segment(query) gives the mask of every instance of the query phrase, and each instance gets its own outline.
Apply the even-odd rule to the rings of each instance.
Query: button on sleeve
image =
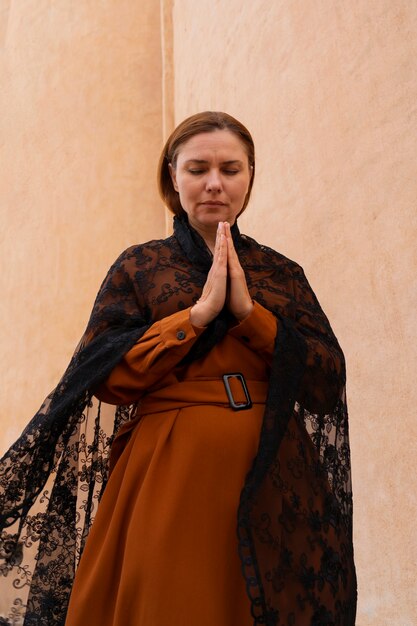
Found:
[[[167,348],[174,348],[181,351],[184,355],[190,349],[191,345],[204,330],[193,327],[190,321],[190,308],[188,308],[177,312],[160,320],[161,332],[161,339]]]
[[[138,341],[124,356],[105,381],[95,389],[94,394],[99,399],[112,404],[127,404],[139,400],[145,391],[161,380],[174,369],[191,348],[200,334],[204,332],[204,328],[194,328],[189,319],[190,307],[172,314],[155,322],[150,327]]]

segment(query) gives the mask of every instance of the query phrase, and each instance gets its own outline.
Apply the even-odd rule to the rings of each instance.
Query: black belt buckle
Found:
[[[228,374],[225,374],[222,376],[224,384],[229,401],[231,407],[236,411],[241,410],[249,409],[252,407],[252,403],[246,383],[243,374],[239,373],[232,373]],[[242,402],[238,403],[234,400],[232,392],[229,381],[230,378],[235,378],[239,380],[241,384],[246,398],[246,402]]]

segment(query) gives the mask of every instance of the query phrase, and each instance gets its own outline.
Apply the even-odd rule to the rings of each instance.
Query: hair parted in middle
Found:
[[[196,134],[212,132],[219,130],[227,130],[233,133],[241,142],[247,154],[249,165],[252,169],[248,192],[239,215],[243,212],[249,201],[253,184],[255,171],[255,152],[253,139],[247,128],[235,118],[224,112],[205,111],[187,118],[176,127],[169,137],[162,151],[158,167],[158,188],[161,196],[168,209],[178,217],[186,213],[181,205],[178,192],[174,188],[169,170],[169,163],[175,170],[178,154],[181,146]]]

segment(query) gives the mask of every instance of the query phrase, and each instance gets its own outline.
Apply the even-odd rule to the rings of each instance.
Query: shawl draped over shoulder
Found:
[[[331,328],[300,266],[273,250],[240,233],[236,224],[231,230],[252,298],[275,314],[278,328],[258,451],[242,489],[236,521],[240,558],[255,625],[286,626],[296,623],[288,613],[279,615],[281,603],[311,607],[311,626],[354,626],[356,606],[356,584],[352,542],[352,500],[344,357]],[[212,258],[201,237],[191,229],[186,220],[175,218],[173,236],[128,248],[113,264],[99,290],[87,328],[63,377],[17,440],[0,461],[0,573],[1,597],[10,597],[10,612],[0,619],[0,624],[63,626],[74,575],[108,475],[108,460],[111,443],[120,426],[134,415],[137,406],[107,406],[94,399],[94,389],[108,377],[113,368],[156,320],[193,305],[200,296]],[[303,497],[287,484],[279,462],[279,449],[290,435],[289,424],[295,419],[309,435],[311,450],[300,442],[287,468],[300,479],[301,491],[306,480],[314,497]],[[225,336],[230,320],[225,308],[192,347],[185,360],[199,359]],[[287,532],[301,519],[307,531],[301,557],[296,563],[292,555],[283,553],[280,538],[284,524]],[[303,594],[293,598],[287,581],[295,576],[302,580]],[[286,493],[287,510],[284,517],[278,505],[281,493]]]

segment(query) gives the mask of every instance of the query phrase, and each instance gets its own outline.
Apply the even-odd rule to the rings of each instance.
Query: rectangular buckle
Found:
[[[225,374],[222,376],[224,384],[229,401],[230,406],[235,410],[243,410],[248,409],[252,407],[252,403],[246,383],[244,377],[241,373],[232,373],[228,374]],[[246,402],[235,402],[230,386],[229,379],[231,378],[235,378],[239,380],[243,389],[246,398]]]

